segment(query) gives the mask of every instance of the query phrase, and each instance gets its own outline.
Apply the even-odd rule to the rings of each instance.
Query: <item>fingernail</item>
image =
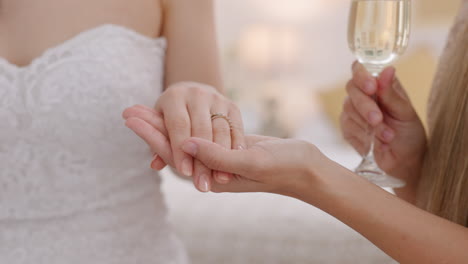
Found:
[[[373,111],[369,113],[368,119],[371,124],[374,125],[378,124],[380,120],[380,114],[378,112],[374,111]]]
[[[393,131],[389,130],[390,129],[385,129],[382,134],[383,138],[387,141],[389,141],[393,140],[394,136],[394,135]]]
[[[153,160],[150,165],[150,168],[154,170],[157,170],[155,162],[155,160]]]
[[[375,86],[374,82],[369,80],[370,81],[366,81],[364,87],[365,91],[368,93],[374,93],[375,91]]]
[[[237,150],[244,150],[245,149],[242,145],[238,145],[237,148]]]
[[[184,159],[182,163],[182,174],[188,177],[190,177],[192,176],[192,172],[193,168],[191,159]]]
[[[209,186],[208,177],[206,174],[202,174],[199,179],[199,183],[198,185],[199,189],[203,192],[209,192],[210,190]]]
[[[158,171],[162,170],[165,166],[165,165],[162,161],[158,159],[154,159],[151,163],[151,169]]]
[[[154,170],[158,170],[156,168],[156,161],[158,157],[159,156],[155,153],[153,156],[152,160],[150,164],[150,168]]]
[[[196,155],[198,150],[198,146],[195,143],[191,142],[187,142],[182,146],[182,150],[188,154],[194,156]]]

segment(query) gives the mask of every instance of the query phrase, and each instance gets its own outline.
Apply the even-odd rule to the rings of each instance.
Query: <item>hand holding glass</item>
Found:
[[[372,76],[378,77],[382,70],[396,60],[396,58],[404,52],[408,44],[410,26],[411,0],[352,0],[348,27],[348,43],[351,50]],[[391,187],[395,188],[404,186],[406,184],[401,180],[387,175],[384,171],[380,169],[374,158],[374,134],[372,131],[369,151],[361,163],[356,170],[357,173],[377,185],[383,187]]]

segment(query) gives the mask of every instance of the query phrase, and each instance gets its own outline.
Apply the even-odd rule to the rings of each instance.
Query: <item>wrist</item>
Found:
[[[309,160],[306,172],[302,177],[301,184],[296,187],[294,191],[294,198],[301,200],[327,212],[331,210],[344,200],[348,199],[350,193],[353,193],[363,185],[370,185],[366,180],[328,158],[319,151],[318,151],[313,161]]]
[[[290,186],[288,195],[301,200],[310,200],[310,195],[321,196],[326,192],[329,171],[334,169],[332,168],[338,165],[327,157],[313,144],[308,143],[307,153],[304,156],[302,169],[298,175],[296,183]]]

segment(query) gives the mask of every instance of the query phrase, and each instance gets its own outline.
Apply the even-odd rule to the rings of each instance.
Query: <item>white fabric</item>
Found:
[[[103,25],[84,32],[58,46],[50,49],[26,67],[19,67],[0,58],[0,263],[17,264],[94,263],[117,264],[140,263],[187,263],[183,248],[173,234],[166,220],[166,209],[160,189],[160,177],[148,168],[151,156],[146,146],[125,126],[121,114],[124,108],[138,103],[152,106],[161,92],[165,49],[165,40],[148,38],[129,29],[114,25]]]

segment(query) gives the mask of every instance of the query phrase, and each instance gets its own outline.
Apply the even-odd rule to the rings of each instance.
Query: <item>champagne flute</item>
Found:
[[[411,0],[352,0],[348,26],[348,43],[351,50],[372,76],[378,77],[382,70],[396,60],[399,55],[403,54],[408,44],[410,29]],[[405,186],[405,182],[401,180],[388,175],[384,171],[380,169],[374,158],[374,130],[370,128],[370,132],[371,140],[368,154],[364,156],[362,162],[354,171],[380,187],[391,187],[396,188]]]

